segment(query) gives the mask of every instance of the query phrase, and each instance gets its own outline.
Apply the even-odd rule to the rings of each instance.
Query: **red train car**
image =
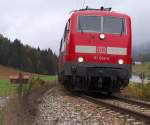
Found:
[[[74,11],[70,17],[66,25],[63,37],[61,41],[60,47],[59,60],[59,74],[58,72],[59,81],[63,83],[68,87],[73,90],[86,91],[91,90],[98,91],[102,91],[110,93],[117,92],[122,88],[128,85],[129,79],[131,76],[131,66],[132,62],[131,51],[132,40],[131,25],[131,20],[128,15],[115,12],[109,10],[102,7],[101,9],[88,9],[88,8],[80,10]]]

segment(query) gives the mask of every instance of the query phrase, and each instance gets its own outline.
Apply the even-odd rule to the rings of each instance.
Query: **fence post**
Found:
[[[142,87],[142,100],[144,96],[144,80],[146,77],[145,73],[143,71],[141,74],[140,72],[139,78],[140,76]]]

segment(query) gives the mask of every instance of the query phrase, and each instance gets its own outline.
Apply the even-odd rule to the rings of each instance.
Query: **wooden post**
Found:
[[[19,80],[18,93],[21,97],[22,95],[23,85],[23,81],[22,74],[23,73],[19,72]]]
[[[142,99],[144,96],[144,80],[146,77],[145,73],[143,72],[141,73],[140,73],[139,77],[141,78],[142,90]]]

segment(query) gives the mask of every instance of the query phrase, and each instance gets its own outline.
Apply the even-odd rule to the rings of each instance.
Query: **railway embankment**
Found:
[[[38,102],[40,102],[38,105],[38,109],[35,120],[34,119],[33,125],[79,125],[124,125],[125,123],[126,122],[122,119],[120,117],[117,112],[114,112],[100,105],[98,105],[87,100],[83,98],[72,94],[66,91],[61,85],[58,85],[44,93],[44,94],[40,99],[39,97]]]
[[[35,78],[32,78],[28,84],[21,85],[21,84],[16,87],[17,90],[12,94],[9,96],[9,100],[5,104],[0,113],[0,124],[3,125],[32,125],[32,121],[33,121],[36,115],[37,107],[40,102],[37,100],[41,97],[42,97],[45,92],[46,91],[52,88],[56,83],[57,82],[54,82],[56,78],[54,77],[48,77],[44,76],[40,78],[39,77]]]
[[[38,79],[34,79],[36,80],[32,82],[37,84],[33,85],[31,90],[21,96],[18,96],[10,100],[10,102],[5,114],[4,118],[6,125],[55,125],[53,124],[60,125],[114,125],[131,125],[134,123],[138,124],[136,125],[141,125],[141,122],[140,122],[134,118],[129,114],[125,112],[121,112],[115,109],[107,108],[109,107],[102,104],[99,104],[95,103],[75,94],[71,93],[68,91],[61,85],[56,82],[54,82],[48,83]],[[133,107],[125,103],[120,102],[107,99],[113,104],[114,102],[117,106],[130,107],[133,109],[138,107]],[[138,110],[142,110],[144,109],[140,109]]]

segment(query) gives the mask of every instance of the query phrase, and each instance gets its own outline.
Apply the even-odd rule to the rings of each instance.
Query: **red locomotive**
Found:
[[[58,72],[59,81],[66,85],[68,87],[73,90],[82,91],[87,91],[91,90],[98,91],[102,91],[110,93],[119,92],[120,89],[128,85],[129,80],[131,76],[131,65],[132,61],[131,52],[132,39],[131,26],[131,20],[129,16],[121,13],[113,12],[109,9],[104,9],[106,8],[101,7],[101,9],[90,9],[88,8],[74,11],[70,17],[66,25],[63,37],[61,41],[60,47],[59,62],[59,74]]]

